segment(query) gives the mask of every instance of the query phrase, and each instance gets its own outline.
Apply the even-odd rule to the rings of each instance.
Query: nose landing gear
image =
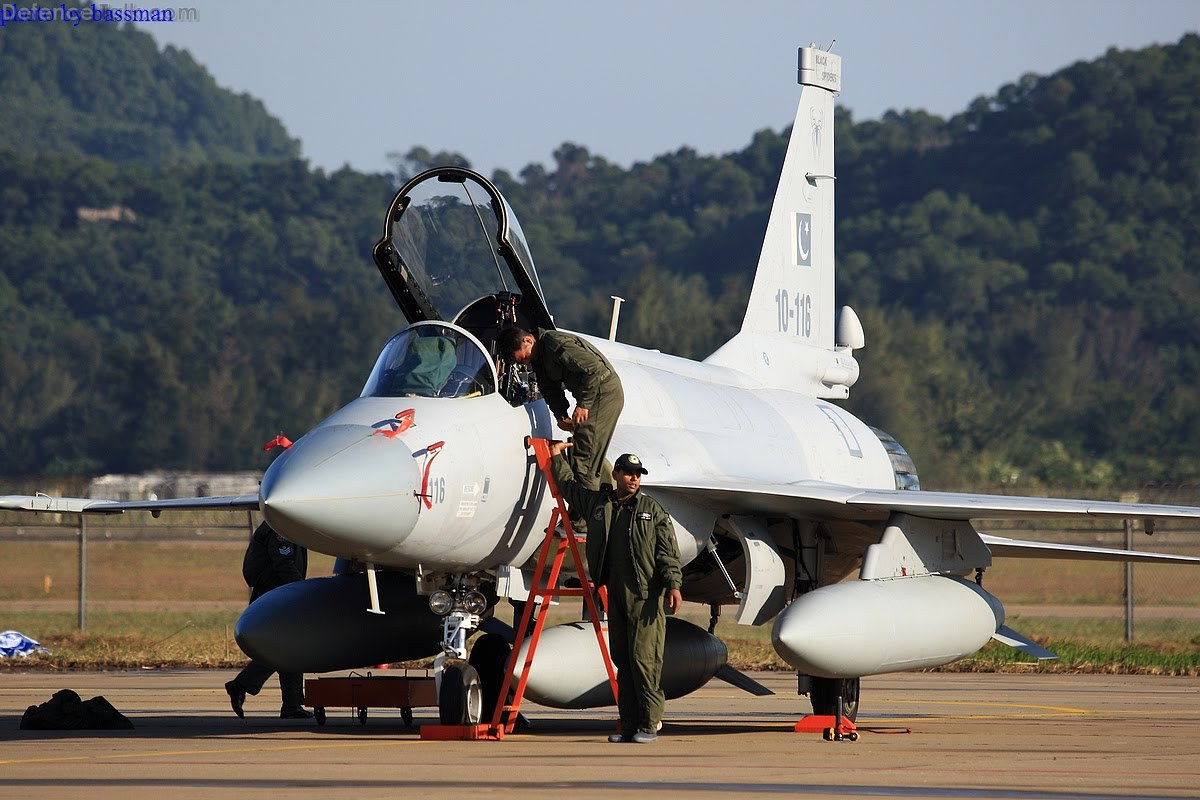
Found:
[[[440,723],[444,725],[477,725],[481,723],[483,712],[483,694],[479,673],[467,660],[466,642],[471,632],[479,627],[481,616],[487,609],[487,598],[476,588],[463,585],[462,576],[430,595],[430,605],[433,610],[444,615],[442,653],[435,658],[434,675],[437,685]]]

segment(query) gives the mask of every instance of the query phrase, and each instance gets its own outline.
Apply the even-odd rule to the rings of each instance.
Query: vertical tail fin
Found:
[[[847,348],[835,349],[834,288],[834,96],[840,91],[841,57],[811,46],[799,49],[800,99],[747,308],[739,334],[705,361],[746,371],[770,386],[809,390],[818,396],[844,397],[858,370]]]

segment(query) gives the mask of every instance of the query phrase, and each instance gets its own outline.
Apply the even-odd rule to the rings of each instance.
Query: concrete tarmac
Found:
[[[865,678],[858,742],[833,742],[791,730],[806,706],[790,674],[758,673],[753,676],[778,693],[757,699],[716,680],[692,696],[668,703],[664,730],[654,745],[608,744],[616,719],[612,710],[565,712],[525,704],[535,729],[497,742],[423,742],[415,729],[404,727],[397,710],[372,710],[363,726],[349,709],[330,709],[327,725],[277,719],[279,694],[274,682],[247,702],[245,722],[233,716],[222,687],[232,671],[25,672],[0,671],[0,798],[34,797],[136,800],[206,798],[392,798],[433,797],[726,798],[738,796],[993,798],[1051,798],[1200,797],[1200,679],[1083,675],[904,674]],[[102,694],[135,723],[133,731],[21,731],[18,724],[25,707],[43,702],[60,688],[73,688],[85,699]],[[416,709],[416,722],[436,723],[435,709]]]

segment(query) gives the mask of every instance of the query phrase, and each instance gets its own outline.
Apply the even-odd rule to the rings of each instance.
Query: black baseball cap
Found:
[[[641,459],[635,454],[627,453],[618,457],[613,469],[630,473],[639,473],[643,475],[648,474],[648,470],[643,467]]]

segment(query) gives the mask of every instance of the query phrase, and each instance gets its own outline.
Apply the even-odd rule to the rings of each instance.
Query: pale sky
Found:
[[[1125,49],[1175,42],[1187,31],[1200,31],[1200,0],[1006,0],[1000,3],[965,0],[823,0],[612,0],[591,4],[565,0],[359,0],[355,2],[179,0],[179,5],[198,9],[198,22],[142,26],[160,41],[188,49],[224,87],[258,97],[302,144],[303,154],[314,166],[375,172],[389,169],[385,153],[417,147],[459,152],[485,175],[500,167],[515,173],[531,162],[552,163],[552,152],[566,140],[625,167],[686,146],[708,155],[742,150],[760,128],[781,129],[791,123],[795,107],[797,46],[814,42],[843,56],[842,104],[859,120],[877,118],[888,109],[922,109],[947,117],[1028,72],[1048,73],[1080,60],[1093,60],[1113,46]]]

